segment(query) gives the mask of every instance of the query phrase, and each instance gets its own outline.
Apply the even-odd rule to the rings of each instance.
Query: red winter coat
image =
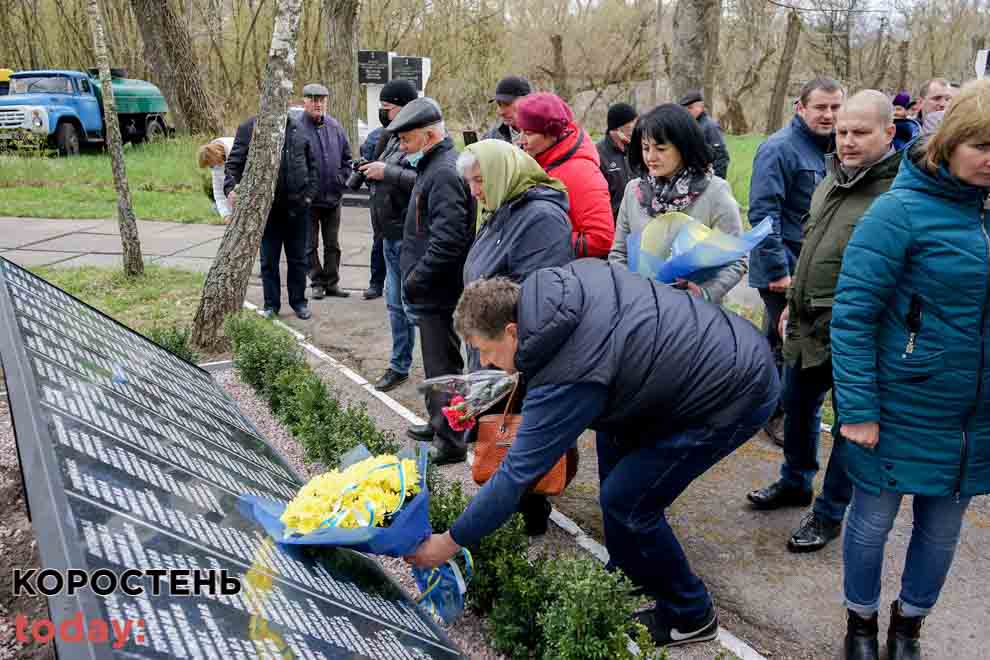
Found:
[[[568,213],[572,227],[572,244],[576,258],[589,257],[607,258],[612,245],[614,234],[614,223],[611,209],[608,185],[599,168],[600,161],[596,147],[589,135],[572,122],[566,130],[562,140],[535,158],[549,175],[562,181],[567,187],[570,207]],[[573,150],[572,154],[562,162],[558,162]],[[580,138],[581,144],[574,149]]]

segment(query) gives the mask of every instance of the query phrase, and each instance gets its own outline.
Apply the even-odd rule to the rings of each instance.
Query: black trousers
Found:
[[[462,373],[464,364],[461,354],[461,342],[453,327],[452,311],[445,313],[415,316],[415,320],[420,332],[422,356],[426,378]],[[452,449],[465,450],[464,434],[452,430],[442,412],[442,408],[449,403],[450,394],[431,392],[425,396],[426,405],[430,417],[429,421],[439,442]]]
[[[341,258],[341,252],[339,238],[341,211],[339,206],[333,208],[317,207],[310,208],[310,223],[309,238],[307,244],[307,258],[309,265],[309,272],[312,285],[330,289],[336,288],[339,283],[339,270]],[[323,241],[323,254],[322,265],[319,252],[320,235],[322,231]]]
[[[783,358],[782,354],[783,340],[779,332],[779,321],[782,314],[787,305],[787,294],[766,289],[759,289],[758,291],[765,305],[764,330],[771,348],[779,375],[783,380]],[[784,412],[783,396],[777,410],[771,417],[775,417]]]
[[[386,277],[386,268],[383,241],[383,238],[374,238],[370,258],[370,266],[371,274],[369,286],[380,290],[384,288]]]
[[[269,214],[262,238],[260,254],[261,258],[261,272],[265,307],[278,311],[281,306],[281,283],[279,265],[283,248],[285,252],[287,265],[287,286],[290,306],[294,308],[307,304],[305,294],[307,265],[305,256],[308,230],[308,208],[296,205],[274,204]]]

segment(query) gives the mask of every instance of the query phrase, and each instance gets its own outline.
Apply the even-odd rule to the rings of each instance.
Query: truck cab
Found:
[[[90,73],[58,70],[19,71],[10,77],[10,95],[0,97],[0,141],[21,138],[46,139],[63,155],[77,155],[82,144],[99,144],[105,141],[105,122],[100,84],[94,69]],[[137,142],[165,134],[169,130],[166,123],[167,105],[159,89],[150,83],[126,78],[126,72],[114,69],[111,73],[117,112],[124,141]]]

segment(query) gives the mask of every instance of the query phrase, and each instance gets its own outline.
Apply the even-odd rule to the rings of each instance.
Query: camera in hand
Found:
[[[352,172],[348,177],[344,185],[349,189],[355,191],[359,190],[366,182],[366,178],[365,173],[361,172],[360,168],[372,162],[364,158],[360,158],[352,161]]]

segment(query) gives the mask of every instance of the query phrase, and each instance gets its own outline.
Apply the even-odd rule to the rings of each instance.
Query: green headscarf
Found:
[[[470,152],[478,161],[483,181],[483,190],[486,200],[484,205],[478,204],[477,230],[501,207],[536,186],[544,186],[567,194],[566,185],[557,179],[550,177],[535,160],[521,149],[502,140],[486,139],[466,147],[466,151]]]

